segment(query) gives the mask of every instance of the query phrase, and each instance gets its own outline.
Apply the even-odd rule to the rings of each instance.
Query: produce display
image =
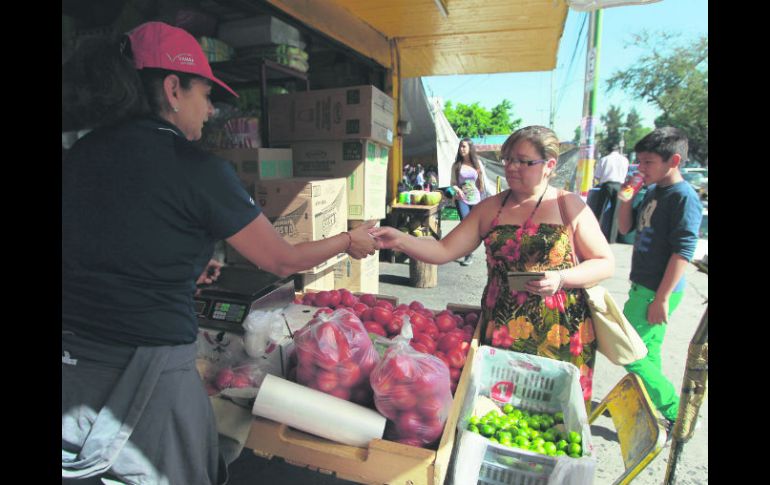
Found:
[[[358,320],[369,342],[375,341],[381,350],[386,347],[379,364],[380,372],[370,369],[372,375],[366,382],[370,396],[374,388],[375,397],[374,408],[390,420],[385,435],[390,439],[415,446],[428,447],[433,446],[441,436],[463,368],[466,363],[472,337],[478,321],[478,313],[474,311],[459,315],[449,310],[434,312],[418,301],[397,305],[391,301],[366,293],[357,296],[345,289],[306,293],[295,299],[295,303],[319,307],[313,318],[323,321],[332,318],[345,321],[352,328],[350,321]],[[338,333],[329,332],[323,352],[318,347],[318,338],[313,339],[315,347],[306,345],[303,341],[306,330],[295,333],[298,367],[290,371],[289,377],[296,376],[297,382],[355,402],[353,395],[363,393],[361,381],[350,378],[342,383],[339,369],[333,379],[330,367],[335,367],[352,353]],[[411,333],[410,337],[400,337],[405,322],[409,322]],[[365,346],[360,334],[356,334],[356,346]],[[313,355],[323,353],[324,357],[320,363]],[[370,373],[359,364],[361,375]],[[347,362],[360,362],[349,356]],[[304,352],[300,347],[306,348],[312,352]],[[305,329],[314,324],[312,320]]]
[[[384,436],[388,439],[415,446],[425,446],[437,441],[441,436],[452,402],[449,371],[448,366],[435,356],[414,349],[409,343],[411,339],[411,326],[408,322],[408,316],[403,316],[404,324],[401,335],[395,337],[395,343],[385,351],[383,358],[371,373],[370,381],[374,392],[374,402],[378,411],[390,421]]]
[[[559,412],[553,414],[545,413],[532,413],[523,409],[518,409],[509,403],[502,406],[501,410],[492,410],[480,416],[471,416],[468,421],[467,429],[472,432],[477,433],[496,443],[513,448],[518,448],[550,456],[568,456],[574,458],[579,458],[584,455],[581,444],[582,440],[580,433],[573,431],[565,431],[563,424],[563,413]]]
[[[375,349],[371,340],[360,319],[349,308],[339,308],[330,313],[319,313],[304,327],[294,334],[297,359],[296,378],[298,383],[343,399],[363,405],[372,405],[372,391],[369,381],[369,376],[379,359],[379,355]]]

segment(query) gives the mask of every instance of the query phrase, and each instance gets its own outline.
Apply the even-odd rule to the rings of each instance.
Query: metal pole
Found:
[[[706,395],[708,375],[708,306],[691,341],[688,351],[687,366],[683,380],[677,420],[672,431],[673,435],[667,469],[664,481],[664,485],[676,484],[676,468],[685,443],[691,439],[694,432],[699,410]]]
[[[602,9],[598,9],[590,13],[588,34],[589,38],[586,65],[585,86],[583,112],[583,118],[581,124],[581,135],[579,159],[577,168],[575,193],[579,194],[585,201],[593,181],[593,175],[595,160],[595,116],[598,86],[598,75],[601,27]]]

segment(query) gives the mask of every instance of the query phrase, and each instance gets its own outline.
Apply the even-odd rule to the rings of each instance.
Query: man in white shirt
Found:
[[[629,160],[619,152],[618,144],[612,146],[612,152],[599,160],[596,165],[594,171],[595,182],[599,187],[598,199],[594,207],[594,212],[601,225],[602,231],[609,243],[614,243],[617,236],[617,196],[622,184],[625,180],[629,165]],[[606,209],[608,220],[603,223],[602,216],[605,212],[605,206],[608,202],[610,207]]]

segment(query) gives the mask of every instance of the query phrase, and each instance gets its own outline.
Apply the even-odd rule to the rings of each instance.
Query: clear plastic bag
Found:
[[[293,335],[297,357],[296,379],[298,383],[334,396],[366,406],[372,404],[372,392],[369,382],[369,376],[379,359],[366,330],[358,317],[348,309],[338,309],[331,313],[321,313]]]
[[[244,349],[247,355],[253,358],[257,358],[261,357],[270,350],[270,345],[279,342],[284,337],[284,329],[285,323],[281,315],[281,309],[270,311],[252,311],[246,318],[242,325],[245,331],[244,338]]]
[[[392,344],[385,352],[379,363],[372,372],[370,380],[374,394],[375,405],[379,412],[389,420],[385,438],[414,446],[425,447],[433,444],[440,439],[452,404],[449,369],[443,361],[435,356],[418,351],[411,347],[412,329],[408,317],[405,316],[401,334],[393,339]]]

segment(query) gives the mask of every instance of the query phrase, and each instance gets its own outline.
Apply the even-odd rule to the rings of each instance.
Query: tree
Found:
[[[614,145],[619,144],[621,139],[621,132],[620,128],[624,127],[623,120],[623,114],[620,108],[613,105],[611,105],[608,111],[599,118],[604,126],[604,130],[601,139],[601,143],[597,140],[596,145],[603,154],[608,154]]]
[[[459,138],[499,134],[509,134],[521,124],[521,119],[511,119],[512,102],[505,99],[490,111],[480,106],[478,102],[468,105],[458,103],[454,109],[450,100],[445,103],[444,114]]]
[[[630,68],[623,71],[616,71],[607,82],[607,90],[620,89],[639,99],[644,100],[658,107],[662,113],[654,122],[656,127],[674,126],[685,131],[689,139],[689,157],[704,163],[708,157],[708,40],[706,36],[701,36],[684,46],[676,46],[673,41],[677,36],[665,33],[658,33],[653,37],[646,32],[633,36],[632,44],[650,51],[650,53],[643,56]],[[653,46],[653,38],[658,42]]]
[[[641,123],[641,119],[635,108],[632,108],[628,115],[626,117],[625,127],[628,129],[625,133],[624,145],[626,154],[632,152],[634,147],[638,141],[652,131],[652,128],[648,127],[642,127]]]

